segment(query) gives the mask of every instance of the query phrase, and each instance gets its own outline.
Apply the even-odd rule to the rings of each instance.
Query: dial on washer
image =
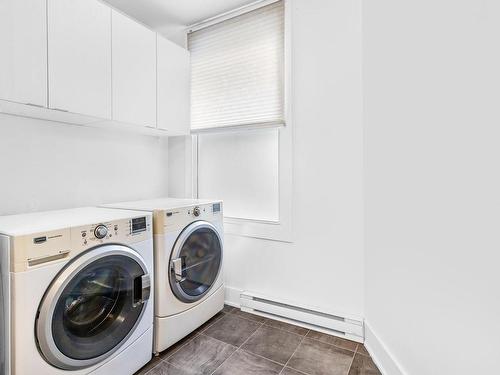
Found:
[[[101,224],[102,225],[98,225],[94,230],[94,234],[96,238],[101,239],[105,238],[108,232],[108,230],[106,226]]]

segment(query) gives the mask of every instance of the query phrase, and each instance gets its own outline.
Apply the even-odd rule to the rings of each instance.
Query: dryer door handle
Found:
[[[171,267],[174,272],[176,282],[180,283],[181,282],[182,282],[187,278],[183,277],[182,262],[182,258],[175,258],[177,259],[173,259],[171,263]]]
[[[138,277],[134,280],[134,306],[140,305],[145,303],[150,297],[151,289],[151,278],[149,274],[145,274]]]

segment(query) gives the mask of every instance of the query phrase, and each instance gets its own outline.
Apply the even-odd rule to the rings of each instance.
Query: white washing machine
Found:
[[[153,334],[153,304],[152,299],[154,274],[153,263],[152,217],[150,213],[98,208],[74,209],[0,217],[0,252],[2,285],[0,299],[3,321],[0,359],[3,365],[0,374],[24,375],[28,374],[49,375],[85,374],[102,375],[122,375],[133,374],[151,359]]]
[[[153,213],[155,257],[155,322],[154,347],[155,353],[163,351],[193,331],[223,309],[224,304],[223,259],[223,220],[222,201],[163,198],[145,201],[129,202],[105,205],[109,207],[137,210],[142,210]]]

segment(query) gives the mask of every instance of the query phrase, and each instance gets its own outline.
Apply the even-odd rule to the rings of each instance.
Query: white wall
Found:
[[[127,200],[157,197],[168,194],[168,146],[166,140],[129,133],[84,127],[4,115],[0,115],[0,160],[1,166],[0,199],[0,215],[92,205]]]
[[[381,341],[405,374],[417,375],[438,374],[491,374],[499,372],[500,300],[500,254],[500,3],[496,0],[427,0],[413,1],[387,0],[369,1],[363,3],[363,27],[366,182],[366,317],[369,330],[368,347],[377,350]],[[392,368],[390,361],[384,361],[387,369]],[[395,369],[386,374],[398,374]]]
[[[186,197],[191,197],[191,180],[189,174],[191,173],[186,168],[191,161],[191,157],[187,158],[187,154],[191,155],[191,137],[177,136],[179,137],[168,137],[168,190],[171,197],[183,198]]]
[[[293,82],[294,172],[293,201],[294,243],[285,243],[227,235],[225,243],[225,273],[227,287],[250,291],[331,311],[363,316],[363,230],[362,207],[361,39],[361,16],[360,1],[331,0],[293,0],[292,24],[293,42]],[[185,179],[179,170],[170,168],[170,193],[183,194]],[[171,140],[170,164],[183,163],[186,156],[182,140]]]

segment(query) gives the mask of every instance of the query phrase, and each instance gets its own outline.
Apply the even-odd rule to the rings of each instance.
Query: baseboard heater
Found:
[[[244,311],[287,322],[315,330],[359,342],[364,342],[364,330],[363,321],[341,316],[313,310],[308,308],[294,305],[280,301],[273,300],[247,292],[240,293],[240,302],[241,310]]]

